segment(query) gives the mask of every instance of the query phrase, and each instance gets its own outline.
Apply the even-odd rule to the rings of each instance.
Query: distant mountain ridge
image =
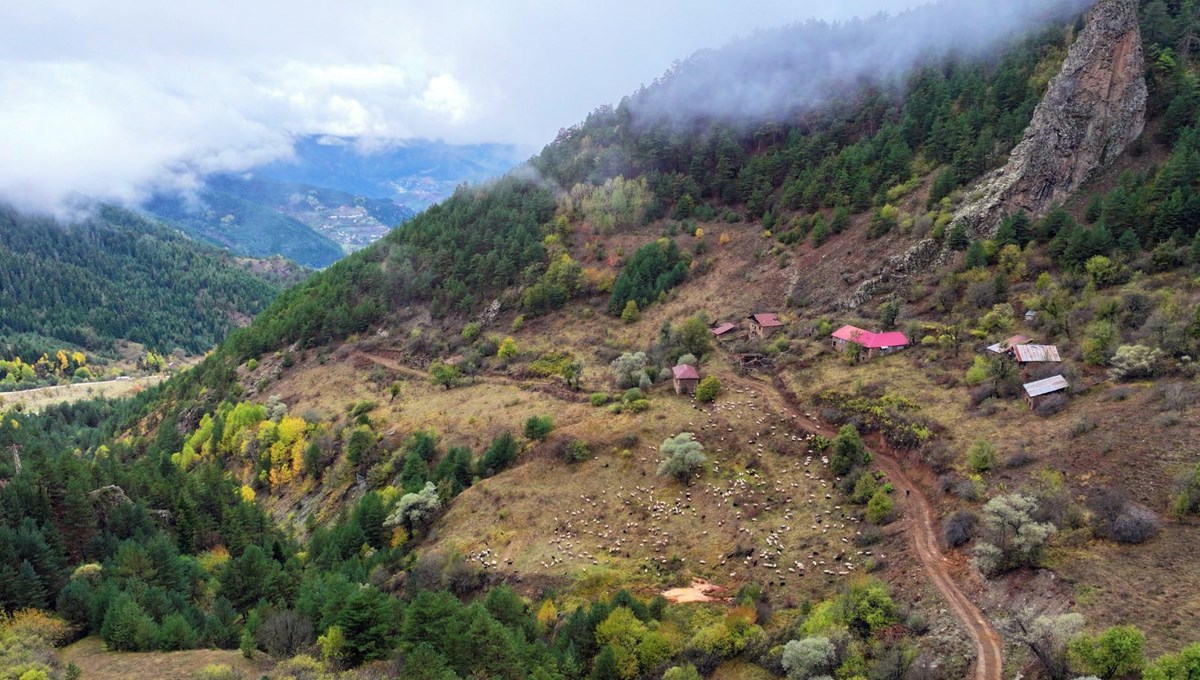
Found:
[[[415,140],[377,150],[362,151],[354,138],[310,136],[296,140],[295,159],[266,165],[254,171],[255,176],[332,188],[363,196],[392,200],[420,211],[451,195],[455,187],[463,183],[474,183],[502,175],[523,160],[515,146],[500,144],[454,145],[439,141]]]
[[[253,258],[279,255],[311,268],[325,268],[345,255],[370,244],[423,209],[449,196],[462,183],[477,183],[505,173],[520,161],[514,147],[497,144],[457,145],[419,140],[377,150],[362,151],[356,140],[350,138],[306,137],[297,140],[293,160],[271,164],[240,175],[215,175],[193,196],[158,194],[142,207],[147,213],[174,224],[193,237]]]

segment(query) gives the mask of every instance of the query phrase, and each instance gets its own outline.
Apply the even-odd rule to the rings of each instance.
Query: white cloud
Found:
[[[159,187],[193,187],[205,173],[246,169],[289,154],[294,136],[314,134],[359,136],[367,146],[415,137],[441,138],[454,142],[510,142],[532,151],[599,105],[613,102],[664,72],[674,60],[757,29],[817,17],[829,19],[905,8],[918,0],[855,0],[843,4],[805,0],[749,0],[743,3],[685,0],[550,3],[543,0],[467,0],[450,4],[409,0],[350,0],[341,4],[310,0],[228,0],[165,2],[158,0],[46,0],[0,4],[0,197],[34,210],[61,207],[79,196],[133,203]]]

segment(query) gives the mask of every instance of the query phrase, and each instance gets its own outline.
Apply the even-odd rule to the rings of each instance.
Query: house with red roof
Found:
[[[871,358],[878,355],[889,354],[902,349],[910,345],[909,339],[902,332],[875,332],[861,329],[851,325],[846,325],[831,333],[834,348],[844,352],[851,344],[866,349],[865,358]]]
[[[673,370],[674,388],[677,394],[694,394],[700,380],[700,375],[696,368],[690,365],[684,364],[674,366]]]
[[[775,313],[757,313],[749,316],[750,334],[762,339],[772,334],[777,330],[783,327],[783,324]]]

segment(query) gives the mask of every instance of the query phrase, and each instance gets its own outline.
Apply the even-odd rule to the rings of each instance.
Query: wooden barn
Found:
[[[751,335],[762,339],[770,335],[783,326],[776,313],[759,313],[748,316]]]
[[[1023,386],[1026,393],[1026,398],[1027,402],[1031,408],[1035,408],[1039,402],[1047,396],[1053,394],[1069,389],[1069,382],[1061,375],[1057,375],[1052,377],[1037,381],[1028,383]]]
[[[678,394],[694,394],[700,380],[700,375],[696,368],[686,364],[675,365],[673,369],[674,390]]]

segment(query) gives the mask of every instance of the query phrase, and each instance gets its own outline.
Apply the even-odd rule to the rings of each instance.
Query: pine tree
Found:
[[[961,223],[956,223],[949,232],[947,244],[952,250],[959,251],[966,250],[970,244],[970,240],[967,234],[965,225]]]
[[[1136,254],[1142,249],[1137,235],[1133,229],[1126,228],[1122,233],[1117,243],[1117,248],[1121,251],[1131,256]]]
[[[12,597],[14,608],[32,608],[43,609],[47,607],[47,592],[41,580],[28,559],[21,562],[18,568],[16,578],[12,586]]]

